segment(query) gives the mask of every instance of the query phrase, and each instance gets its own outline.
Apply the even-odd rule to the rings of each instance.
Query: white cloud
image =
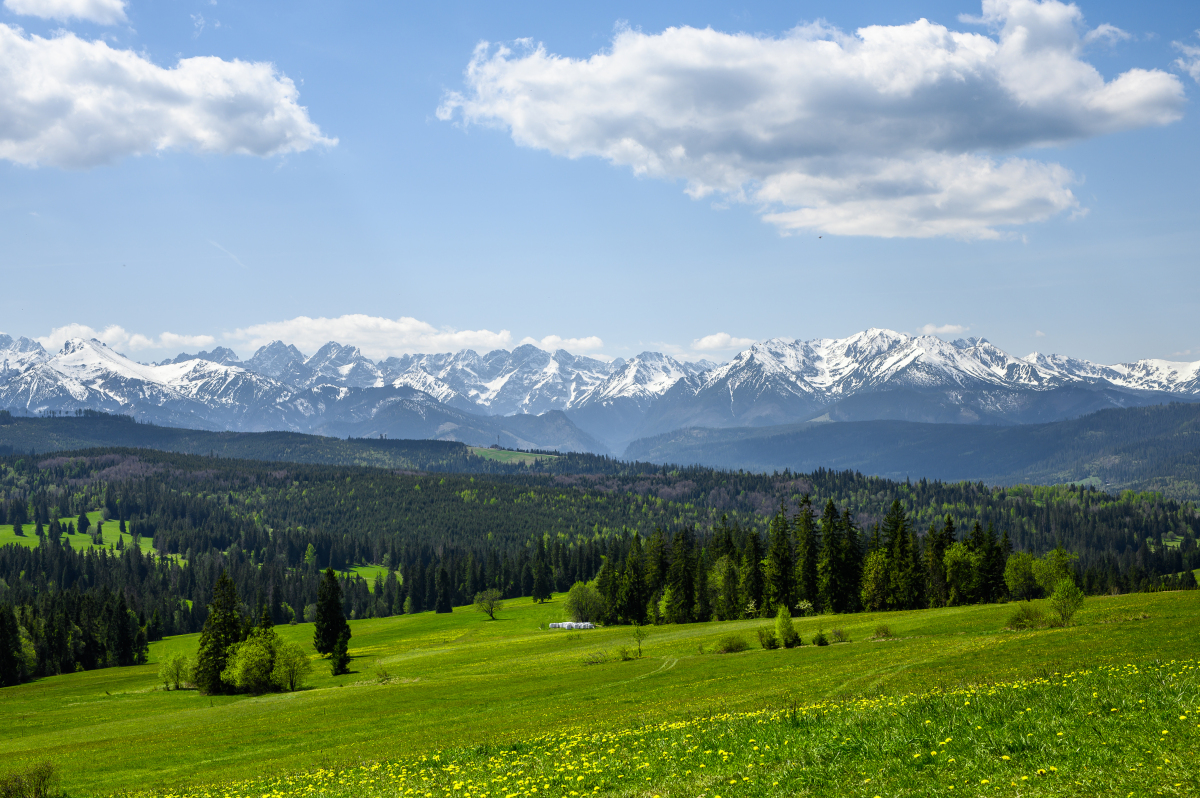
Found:
[[[1046,335],[1043,331],[1039,330],[1035,330],[1035,337],[1045,337]]]
[[[105,25],[111,25],[127,21],[125,10],[126,4],[125,0],[4,0],[4,6],[14,14],[64,21],[78,19]]]
[[[139,333],[130,333],[118,325],[110,325],[99,331],[86,325],[74,323],[52,329],[48,335],[35,338],[43,347],[52,352],[59,350],[67,340],[74,338],[96,339],[115,349],[139,351],[138,350],[177,349],[190,347],[197,348],[206,348],[215,344],[215,337],[208,335],[183,335],[164,331],[156,339]]]
[[[773,37],[680,27],[653,34],[621,29],[609,49],[586,59],[562,58],[524,40],[511,47],[480,45],[466,68],[466,91],[448,93],[438,109],[438,118],[506,128],[516,143],[571,158],[598,156],[643,175],[683,181],[691,197],[714,195],[758,205],[765,218],[785,231],[807,229],[852,235],[994,238],[1001,227],[1029,223],[1078,207],[1069,170],[1058,165],[1004,154],[1178,120],[1185,100],[1180,79],[1160,70],[1131,69],[1108,81],[1080,56],[1088,40],[1120,38],[1112,26],[1085,31],[1079,8],[1051,0],[984,0],[982,21],[992,34],[953,31],[922,19],[909,25],[864,27],[851,34],[816,23]]]
[[[292,81],[267,62],[228,61],[212,56],[185,58],[169,69],[157,66],[140,53],[112,48],[102,41],[86,41],[69,32],[50,38],[27,35],[18,28],[0,24],[0,158],[28,166],[49,165],[67,168],[87,168],[129,156],[178,149],[202,153],[272,155],[337,144],[336,139],[325,138],[298,101],[298,90]]]
[[[485,351],[508,347],[513,337],[509,331],[439,329],[428,323],[409,317],[392,319],[356,314],[349,314],[334,318],[301,316],[288,320],[258,324],[238,329],[226,338],[244,348],[255,349],[277,339],[292,344],[304,352],[314,352],[330,340],[358,347],[367,357],[375,359],[410,353],[436,353],[470,348]]]
[[[1187,72],[1194,80],[1200,83],[1200,46],[1196,46],[1185,44],[1181,42],[1172,42],[1173,46],[1180,50],[1184,55],[1174,62],[1177,67],[1183,71]],[[1196,32],[1200,36],[1200,30]]]
[[[737,349],[743,349],[755,343],[755,339],[735,337],[723,332],[719,332],[694,340],[692,344],[692,350],[704,352]]]
[[[531,344],[547,351],[562,349],[573,352],[592,352],[603,347],[603,340],[595,335],[581,338],[565,338],[555,335],[550,335],[539,340],[531,337],[527,337],[521,340],[520,344]]]
[[[969,327],[961,325],[951,324],[940,325],[926,324],[917,331],[922,335],[959,334],[968,331]]]

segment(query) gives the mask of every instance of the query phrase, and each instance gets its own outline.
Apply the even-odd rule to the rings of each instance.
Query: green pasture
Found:
[[[372,593],[374,589],[374,581],[377,576],[386,578],[388,572],[387,568],[381,565],[358,565],[350,568],[349,571],[361,577],[367,582],[368,588]],[[397,573],[397,580],[402,581],[399,573]]]
[[[93,544],[90,536],[86,534],[62,535],[62,540],[77,550],[92,550],[114,546],[118,538],[122,539],[124,547],[132,546],[133,537],[127,533],[120,533],[118,520],[110,520],[103,523],[102,530],[104,545],[100,546]],[[35,524],[23,524],[24,536],[15,536],[12,525],[0,525],[0,546],[15,543],[31,549],[39,545],[39,539],[35,536]],[[144,553],[153,550],[153,542],[151,538],[143,537],[139,539],[139,546]],[[101,518],[101,511],[88,512],[89,523],[95,525]],[[78,518],[67,519],[74,523]]]
[[[549,461],[557,458],[552,455],[538,455],[502,449],[493,449],[482,447],[469,447],[471,453],[482,458],[497,461],[504,464],[518,464],[529,465],[543,459]]]
[[[352,621],[351,674],[332,678],[325,661],[318,661],[310,685],[300,693],[210,698],[190,690],[166,692],[156,681],[157,661],[168,652],[195,653],[197,635],[177,636],[151,646],[151,664],[56,676],[0,691],[0,760],[8,767],[48,759],[58,764],[71,796],[169,788],[331,768],[485,744],[496,751],[548,733],[606,732],[721,713],[734,713],[1025,679],[1090,668],[1194,658],[1199,652],[1200,591],[1089,598],[1073,627],[1019,632],[1001,631],[1012,605],[981,605],[946,609],[796,619],[797,628],[807,644],[818,630],[844,629],[852,642],[764,652],[753,639],[766,620],[651,627],[641,658],[625,662],[610,655],[620,646],[634,647],[628,626],[584,631],[546,630],[546,623],[564,618],[560,596],[541,606],[526,600],[509,601],[496,622],[462,607],[447,615],[432,614]],[[719,637],[742,634],[752,647],[738,655],[713,653]],[[313,626],[278,627],[284,637],[311,646]],[[888,624],[894,638],[870,640],[878,624]]]

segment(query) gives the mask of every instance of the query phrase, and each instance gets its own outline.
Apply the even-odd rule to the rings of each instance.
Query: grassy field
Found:
[[[472,454],[483,458],[497,461],[506,464],[512,464],[516,463],[526,465],[534,463],[540,460],[550,460],[557,459],[552,455],[533,454],[501,449],[493,449],[482,447],[469,447]]]
[[[796,626],[807,643],[819,629],[843,628],[852,643],[763,652],[752,640],[763,620],[651,628],[642,659],[621,662],[610,653],[631,643],[628,627],[571,633],[541,628],[563,616],[559,597],[544,605],[512,601],[495,622],[468,610],[352,622],[352,674],[334,678],[320,661],[308,689],[298,693],[250,697],[206,697],[189,690],[164,692],[156,682],[157,660],[169,651],[195,652],[197,636],[177,636],[151,646],[151,665],[57,676],[0,691],[0,759],[6,767],[46,759],[58,763],[71,796],[147,789],[154,794],[219,782],[215,795],[574,795],[827,795],[994,794],[1001,786],[1005,795],[1197,794],[1200,695],[1195,677],[1200,591],[1089,598],[1072,628],[1002,632],[1010,606],[976,606],[939,610],[799,619]],[[742,634],[752,649],[736,654],[713,653],[719,637]],[[312,625],[279,628],[281,635],[311,645]],[[879,623],[887,623],[895,638],[870,640]]]
[[[104,541],[104,547],[94,545],[90,536],[85,534],[63,535],[63,540],[68,542],[76,550],[107,548],[115,544],[120,537],[126,547],[132,545],[133,537],[126,533],[120,533],[118,520],[105,521],[102,530]],[[0,546],[15,543],[30,548],[36,547],[40,541],[34,534],[35,524],[24,524],[23,528],[24,536],[18,536],[14,534],[12,525],[0,525]],[[139,539],[139,545],[144,553],[152,550],[152,539],[144,537]],[[101,518],[100,510],[88,513],[89,523],[96,524]],[[72,523],[77,519],[71,518]]]

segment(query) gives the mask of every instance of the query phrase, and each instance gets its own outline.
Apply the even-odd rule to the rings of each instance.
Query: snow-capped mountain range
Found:
[[[1200,363],[1145,360],[1107,366],[1058,355],[1012,356],[982,338],[952,341],[872,329],[842,339],[774,339],[755,344],[725,364],[685,362],[655,351],[612,362],[527,345],[481,355],[471,350],[370,360],[355,347],[329,342],[310,357],[285,342],[272,342],[243,362],[228,348],[179,356],[155,365],[140,364],[93,340],[72,339],[52,355],[35,341],[0,334],[0,407],[30,414],[86,408],[107,410],[173,426],[252,431],[275,429],[344,435],[447,438],[476,443],[504,442],[526,446],[621,452],[631,440],[688,426],[729,427],[880,418],[1006,424],[1053,420],[1105,408],[1175,400],[1200,401]]]

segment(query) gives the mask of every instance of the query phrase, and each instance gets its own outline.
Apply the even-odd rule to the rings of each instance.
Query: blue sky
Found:
[[[971,62],[978,75],[914,92],[886,82],[941,55],[929,37],[892,41],[919,19],[1001,44],[1019,14],[1074,14],[1067,6],[995,0],[990,11],[976,3],[594,3],[581,7],[550,3],[362,4],[72,0],[7,0],[0,10],[0,63],[27,86],[46,73],[64,82],[59,96],[0,106],[0,276],[5,299],[0,331],[55,341],[90,329],[139,360],[226,344],[247,355],[257,342],[280,336],[311,352],[324,337],[359,345],[370,355],[516,344],[528,339],[582,353],[627,357],[648,348],[721,361],[752,339],[840,337],[867,327],[965,329],[1017,354],[1052,351],[1109,363],[1143,357],[1200,360],[1200,191],[1196,98],[1200,93],[1200,7],[1193,3],[1083,3],[1068,26],[1080,41],[1052,44],[1046,64]],[[1091,65],[1102,79],[1086,97],[1068,73]],[[831,42],[849,55],[817,77]],[[884,44],[865,46],[855,31],[865,26],[878,27]],[[1065,29],[1042,19],[1029,29],[1049,40]],[[753,110],[740,107],[747,90],[763,94]],[[934,201],[905,187],[935,183]],[[228,98],[204,99],[218,77]],[[83,109],[64,117],[64,95]],[[791,119],[800,104],[814,116]]]

